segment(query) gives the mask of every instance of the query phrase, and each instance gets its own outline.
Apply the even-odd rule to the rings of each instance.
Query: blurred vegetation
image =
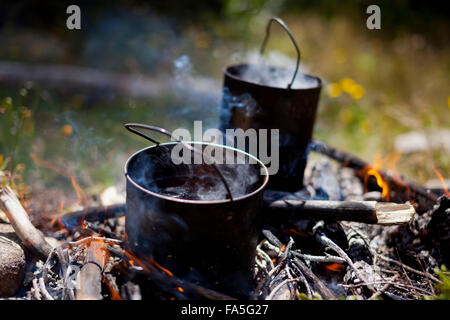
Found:
[[[450,300],[450,275],[446,267],[442,265],[440,269],[436,269],[435,272],[438,276],[441,281],[441,282],[436,285],[436,287],[438,290],[438,294],[435,296],[427,297],[427,300]]]
[[[134,0],[108,1],[78,1],[82,11],[82,31],[68,31],[65,26],[67,1],[47,1],[45,5],[38,2],[5,0],[0,3],[0,60],[79,65],[108,70],[174,78],[174,60],[183,55],[188,54],[193,67],[191,77],[201,76],[213,79],[217,84],[219,96],[223,69],[228,64],[244,60],[250,50],[258,49],[264,35],[267,19],[273,15],[281,16],[293,31],[302,52],[302,68],[325,80],[314,137],[359,155],[369,161],[379,152],[383,158],[394,152],[394,140],[397,135],[411,131],[426,131],[450,127],[450,96],[449,13],[439,2],[399,1],[252,0],[248,1],[224,0],[185,2],[170,0],[158,3]],[[13,172],[20,163],[26,171],[25,180],[32,184],[38,181],[52,187],[70,186],[69,175],[77,176],[83,186],[93,193],[118,181],[122,176],[124,162],[131,151],[147,144],[125,132],[122,125],[128,121],[145,122],[172,128],[192,125],[191,120],[218,116],[219,102],[204,106],[196,106],[199,102],[179,92],[177,88],[146,101],[122,97],[99,99],[74,90],[70,92],[53,92],[34,83],[25,83],[20,87],[0,87],[0,156],[5,170]],[[396,164],[398,171],[421,183],[435,177],[434,166],[446,177],[450,176],[450,158],[446,150],[431,149],[425,152],[401,156]],[[286,36],[279,30],[274,30],[268,48],[294,58],[295,52]],[[367,30],[365,8],[370,4],[381,5],[382,30]]]

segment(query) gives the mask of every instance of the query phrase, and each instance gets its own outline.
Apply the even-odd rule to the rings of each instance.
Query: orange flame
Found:
[[[433,166],[432,168],[434,171],[436,175],[440,181],[441,184],[443,188],[444,192],[447,196],[450,196],[450,194],[446,185],[444,177],[443,177],[437,169]]]
[[[73,175],[70,177],[73,188],[74,187],[77,197],[77,204],[82,205],[85,207],[87,207],[88,203],[87,197],[85,193],[80,187],[77,183]]]
[[[165,268],[155,261],[154,259],[150,258],[151,263],[152,263],[158,268],[164,272],[171,277],[173,277],[173,273],[169,270]]]
[[[124,253],[129,259],[129,264],[131,265],[135,265],[136,261],[146,272],[151,272],[152,267],[155,267],[159,269],[171,277],[173,277],[174,276],[172,272],[166,268],[162,266],[152,258],[148,258],[148,261],[145,261],[135,256],[131,253],[127,251],[124,251]]]
[[[50,225],[53,227],[55,227],[56,223],[58,224],[59,230],[65,229],[65,227],[60,219],[62,214],[64,210],[64,201],[60,201],[60,202],[57,215],[50,221]]]
[[[401,152],[394,152],[389,154],[383,159],[378,151],[374,157],[374,161],[373,165],[366,166],[363,170],[364,170],[364,181],[365,191],[368,192],[368,180],[371,175],[376,179],[377,184],[382,190],[382,197],[389,201],[390,196],[390,192],[388,183],[384,180],[379,171],[383,167],[387,168],[389,171],[400,184],[402,184],[402,180],[397,170],[396,165],[402,154]],[[407,188],[408,194],[409,196],[409,188]]]
[[[85,192],[83,190],[77,183],[73,175],[70,177],[72,185],[75,190],[77,197],[77,204],[83,206],[86,211],[88,207],[88,199]],[[81,221],[81,226],[82,228],[86,228],[86,226],[84,222],[84,215]]]
[[[102,277],[110,292],[111,296],[111,300],[124,300],[118,292],[118,291],[114,289],[107,278],[103,274]]]
[[[378,171],[373,168],[368,168],[366,169],[367,171],[364,178],[364,183],[366,191],[367,193],[367,188],[368,180],[370,176],[374,176],[376,179],[377,183],[380,188],[382,188],[382,198],[383,198],[389,201],[389,189],[388,185],[382,178]]]
[[[331,271],[336,272],[340,272],[344,270],[344,266],[343,264],[335,263],[331,263],[333,264],[325,265],[325,269],[326,268]]]
[[[45,160],[40,158],[34,153],[30,153],[30,157],[32,160],[37,166],[52,170],[53,171],[63,176],[68,178],[69,176],[65,171],[57,167],[51,163]]]

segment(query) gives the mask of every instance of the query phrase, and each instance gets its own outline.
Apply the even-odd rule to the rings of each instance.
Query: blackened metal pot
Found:
[[[281,19],[272,18],[267,27],[266,37],[261,48],[261,54],[263,53],[269,34],[271,22],[276,21],[285,29],[293,42],[298,54],[296,69],[292,71],[273,66],[267,67],[271,72],[284,73],[288,72],[293,73],[291,82],[286,84],[287,87],[277,87],[250,81],[244,79],[242,74],[255,65],[245,64],[229,65],[224,72],[224,87],[221,108],[221,119],[220,124],[221,130],[240,128],[246,130],[250,128],[257,129],[279,129],[279,169],[277,173],[271,176],[268,188],[277,190],[294,191],[303,188],[303,178],[307,157],[307,148],[311,140],[322,83],[320,78],[309,75],[304,75],[306,79],[314,80],[318,85],[306,88],[295,88],[294,83],[300,63],[300,51],[289,29]],[[267,149],[271,150],[270,144]]]
[[[253,282],[252,282],[256,248],[260,227],[259,223],[263,192],[268,180],[267,168],[256,158],[237,149],[208,143],[192,142],[187,143],[198,148],[209,146],[218,147],[226,153],[251,159],[256,164],[247,164],[246,175],[255,175],[255,183],[251,184],[246,195],[234,195],[231,199],[209,200],[195,200],[176,197],[160,191],[167,184],[178,185],[183,180],[199,177],[209,170],[209,174],[216,174],[209,169],[210,165],[175,165],[171,163],[170,152],[179,142],[169,142],[142,149],[131,156],[125,164],[127,213],[126,218],[126,232],[130,249],[141,258],[151,258],[180,277],[199,282],[203,285],[239,297],[247,297],[252,294]],[[230,170],[237,170],[238,167],[216,164],[221,173],[226,177]],[[244,179],[243,174],[239,171],[235,179]]]

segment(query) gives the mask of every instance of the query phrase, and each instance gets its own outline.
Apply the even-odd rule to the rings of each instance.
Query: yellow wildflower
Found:
[[[340,95],[342,91],[340,85],[337,83],[331,83],[331,84],[327,86],[327,92],[328,96],[332,98],[336,98],[336,97],[340,96]]]
[[[354,84],[348,92],[354,99],[359,99],[363,97],[365,93],[365,91],[364,87],[358,84]]]
[[[348,94],[352,89],[355,84],[356,84],[354,80],[350,78],[342,78],[339,83],[343,91],[347,92]]]

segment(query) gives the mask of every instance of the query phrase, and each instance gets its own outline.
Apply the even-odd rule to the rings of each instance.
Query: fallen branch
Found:
[[[408,204],[401,204],[371,201],[339,201],[317,200],[279,200],[265,204],[269,213],[280,215],[283,212],[291,214],[294,219],[305,219],[309,218],[320,219],[330,219],[338,221],[342,220],[360,222],[371,224],[388,225],[400,225],[407,224],[412,221],[415,211],[413,206]]]
[[[0,189],[0,202],[4,205],[6,214],[17,235],[26,247],[42,261],[46,261],[49,255],[52,250],[52,246],[47,242],[40,231],[34,227],[30,221],[27,213],[14,193],[9,186],[2,186]]]

